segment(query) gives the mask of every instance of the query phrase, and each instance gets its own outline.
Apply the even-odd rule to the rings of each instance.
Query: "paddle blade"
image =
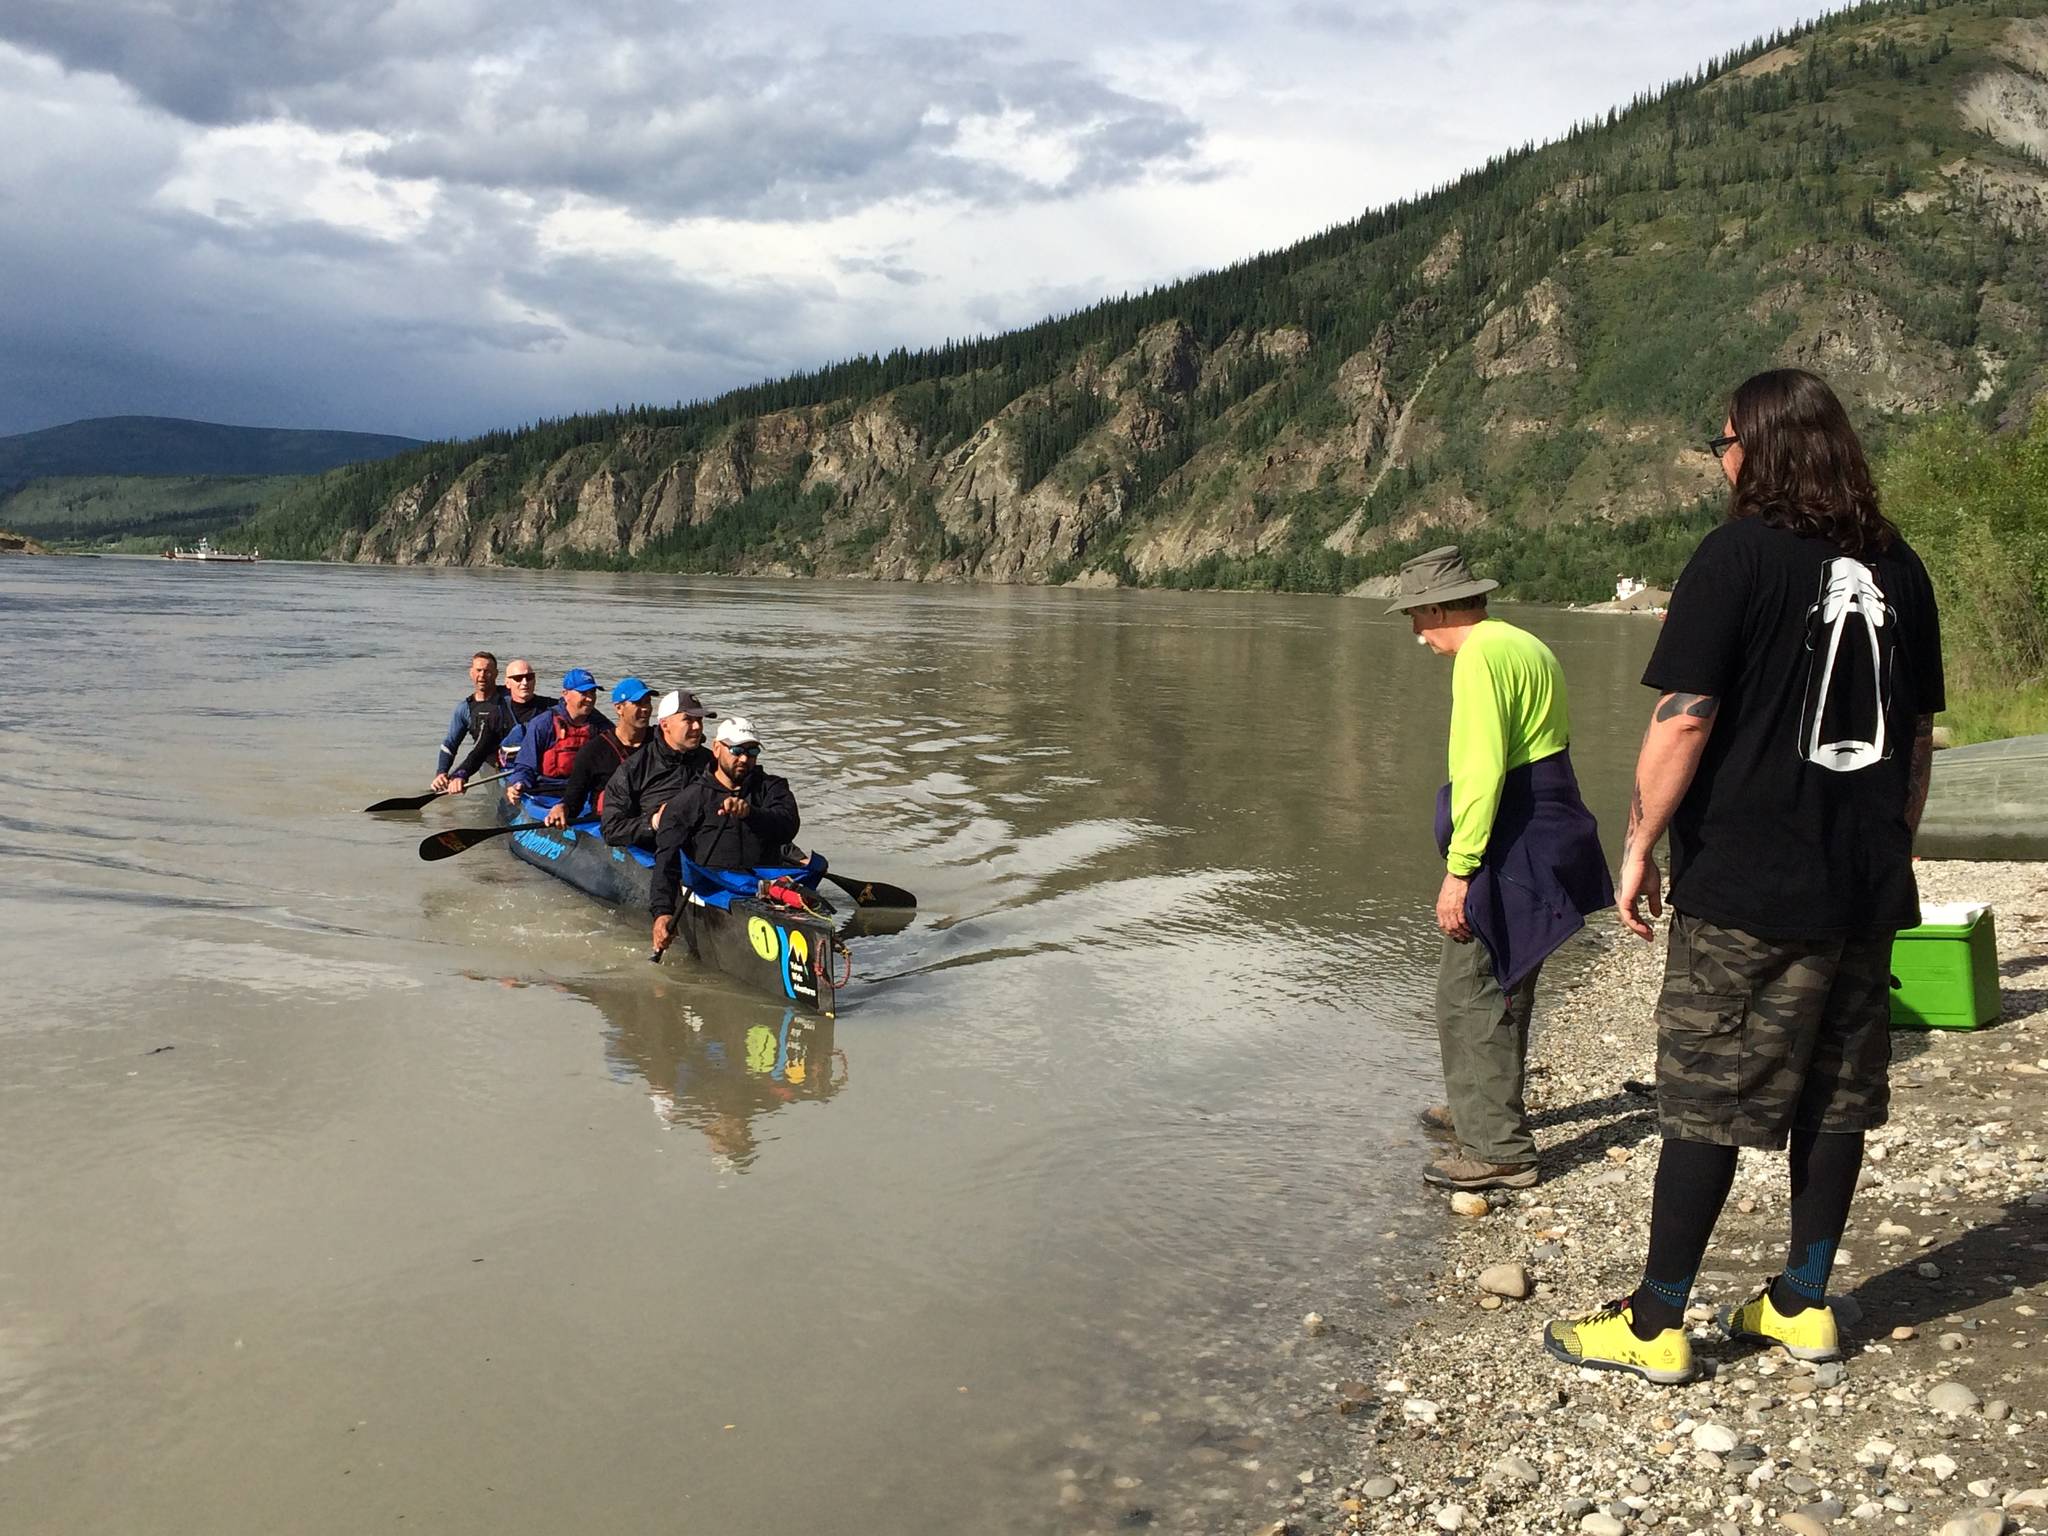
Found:
[[[825,877],[853,897],[857,906],[864,908],[916,908],[918,904],[916,896],[905,889],[881,881],[862,881],[846,877],[827,871]]]
[[[426,861],[439,861],[455,856],[474,846],[518,829],[512,826],[498,826],[486,828],[452,828],[430,835],[422,840],[418,849],[419,858]]]
[[[431,791],[416,796],[387,798],[364,808],[365,813],[420,809],[439,795]]]

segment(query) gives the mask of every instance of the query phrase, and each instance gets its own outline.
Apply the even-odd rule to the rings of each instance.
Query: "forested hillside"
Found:
[[[2048,388],[2048,0],[1887,0],[1769,39],[1538,148],[1515,149],[1446,187],[1221,271],[996,337],[859,359],[693,404],[572,417],[348,468],[302,483],[240,533],[269,552],[406,563],[525,563],[1022,582],[1072,581],[1346,590],[1430,543],[1458,537],[1525,598],[1603,596],[1620,569],[1667,581],[1719,504],[1717,469],[1704,449],[1732,385],[1761,366],[1798,362],[1832,378],[1876,442],[1947,408],[1987,426],[2019,424]]]
[[[0,496],[42,477],[111,476],[270,476],[308,474],[363,460],[383,458],[420,445],[419,439],[369,433],[241,426],[165,417],[123,416],[88,419],[0,438]]]
[[[0,494],[0,524],[53,543],[145,550],[216,532],[248,519],[277,498],[297,477],[285,476],[174,476],[111,475],[39,478],[11,494]]]

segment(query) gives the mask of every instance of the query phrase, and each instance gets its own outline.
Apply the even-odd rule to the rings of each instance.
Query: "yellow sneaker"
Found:
[[[1831,1309],[1824,1305],[1812,1306],[1790,1317],[1779,1312],[1772,1303],[1768,1282],[1757,1296],[1739,1306],[1724,1307],[1718,1316],[1719,1325],[1730,1339],[1783,1345],[1791,1356],[1802,1361],[1825,1362],[1841,1357],[1837,1323]]]
[[[1694,1370],[1690,1342],[1682,1327],[1666,1328],[1648,1341],[1638,1339],[1632,1329],[1629,1299],[1623,1298],[1584,1316],[1554,1320],[1545,1326],[1544,1347],[1554,1358],[1571,1365],[1630,1371],[1658,1384],[1680,1384],[1691,1380]]]

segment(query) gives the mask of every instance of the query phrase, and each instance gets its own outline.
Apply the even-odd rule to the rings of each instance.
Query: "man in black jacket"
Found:
[[[705,719],[716,718],[691,691],[679,690],[663,694],[654,712],[654,733],[646,745],[620,765],[604,786],[600,822],[604,841],[614,847],[637,846],[654,849],[661,806],[691,780],[712,770],[713,757],[703,744]]]
[[[679,853],[706,869],[741,870],[781,863],[784,847],[800,829],[798,807],[786,779],[764,773],[758,765],[760,745],[750,722],[740,716],[722,721],[713,746],[714,772],[690,782],[662,807],[650,901],[655,952],[665,950],[672,938],[677,907],[682,894]]]

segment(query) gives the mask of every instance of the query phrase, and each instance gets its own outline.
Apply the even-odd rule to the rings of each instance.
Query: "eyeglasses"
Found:
[[[530,683],[534,681],[535,674],[530,673],[508,674],[506,680],[511,683]]]
[[[1733,434],[1715,436],[1707,441],[1707,447],[1717,460],[1723,458],[1727,449],[1739,443],[1739,437]]]
[[[758,757],[761,749],[758,743],[742,743],[740,744],[726,744],[728,752],[735,756]]]

